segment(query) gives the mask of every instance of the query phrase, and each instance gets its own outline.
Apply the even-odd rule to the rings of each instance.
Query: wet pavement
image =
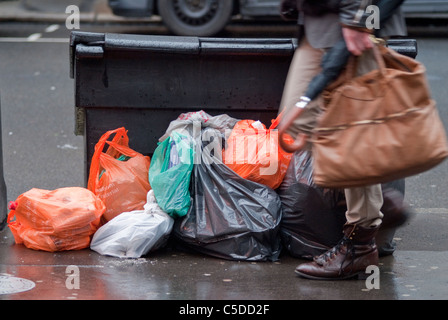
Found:
[[[8,228],[0,234],[0,275],[4,279],[8,277],[16,277],[32,281],[36,285],[28,291],[0,294],[0,299],[9,300],[202,300],[437,300],[448,298],[448,253],[446,249],[446,236],[440,241],[443,223],[446,223],[446,214],[421,213],[412,223],[396,232],[397,249],[392,255],[380,258],[379,275],[376,279],[363,280],[319,281],[309,280],[298,277],[294,274],[294,268],[304,260],[295,258],[286,253],[282,254],[278,262],[248,262],[230,261],[185,251],[170,245],[158,251],[137,259],[123,259],[99,255],[89,249],[75,251],[50,253],[28,249],[22,245],[16,245]],[[417,245],[412,241],[416,229],[423,232]],[[438,233],[438,243],[432,243],[434,233]],[[425,238],[425,225],[429,234]],[[8,286],[3,282],[3,291]],[[417,250],[408,250],[410,246]],[[426,239],[425,244],[420,239]],[[0,293],[2,287],[0,280]]]

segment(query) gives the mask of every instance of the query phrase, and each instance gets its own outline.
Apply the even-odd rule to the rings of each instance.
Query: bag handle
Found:
[[[381,74],[382,74],[383,77],[386,77],[387,73],[386,69],[386,65],[383,57],[380,51],[379,46],[380,45],[374,45],[373,50],[374,56]]]
[[[107,144],[111,147],[117,151],[122,154],[134,158],[132,157],[136,157],[140,155],[140,153],[130,148],[125,145],[120,144],[113,141],[106,141]]]
[[[346,74],[345,80],[348,81],[357,77],[357,70],[358,64],[360,57],[358,56],[351,55],[347,64],[346,70],[345,74]],[[384,59],[381,53],[378,45],[374,45],[372,49],[373,56],[382,77],[385,78],[387,73]]]
[[[269,130],[275,129],[278,128],[279,124],[280,124],[282,119],[284,116],[285,110],[282,110],[275,119],[271,120],[271,127],[270,125]]]
[[[94,156],[93,154],[91,164],[90,166],[88,184],[87,188],[91,191],[95,193],[97,185],[98,179],[98,173],[100,166],[100,157],[103,152],[105,146],[107,141],[111,136],[115,134],[115,135],[111,142],[115,144],[119,143],[123,145],[128,145],[129,139],[127,135],[127,130],[123,127],[117,129],[108,131],[102,135],[95,147]]]
[[[7,224],[9,225],[14,224],[18,221],[11,221],[14,219],[15,215],[15,210],[10,210],[7,217]]]

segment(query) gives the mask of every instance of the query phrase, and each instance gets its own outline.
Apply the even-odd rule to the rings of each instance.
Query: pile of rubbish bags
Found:
[[[105,132],[96,145],[91,163],[87,188],[68,187],[50,191],[34,188],[19,196],[16,201],[10,203],[8,222],[16,243],[32,249],[48,251],[77,250],[89,247],[100,254],[123,258],[138,258],[163,247],[171,240],[185,248],[223,259],[255,261],[276,261],[283,250],[298,258],[310,258],[327,250],[341,239],[346,210],[343,190],[327,189],[316,186],[312,178],[312,157],[309,150],[288,154],[279,147],[276,126],[279,120],[274,118],[269,129],[261,122],[249,119],[239,120],[226,115],[211,116],[203,111],[182,113],[177,119],[171,122],[151,158],[130,148],[127,129],[121,128]],[[385,253],[392,253],[394,249],[393,232],[383,236],[379,245]]]

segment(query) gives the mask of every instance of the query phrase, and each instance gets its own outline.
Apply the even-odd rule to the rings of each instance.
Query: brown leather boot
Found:
[[[365,279],[369,275],[364,272],[369,265],[378,265],[378,251],[374,239],[379,227],[373,228],[366,228],[351,224],[346,224],[343,230],[344,236],[342,240],[334,247],[320,256],[315,257],[313,261],[299,265],[295,270],[295,273],[303,277],[311,279],[331,280],[352,278]]]

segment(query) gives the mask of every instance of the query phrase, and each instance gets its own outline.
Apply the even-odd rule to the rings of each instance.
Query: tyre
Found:
[[[228,22],[233,12],[233,0],[158,0],[158,11],[164,23],[171,32],[177,35],[188,36],[210,36],[214,35],[222,30]]]

